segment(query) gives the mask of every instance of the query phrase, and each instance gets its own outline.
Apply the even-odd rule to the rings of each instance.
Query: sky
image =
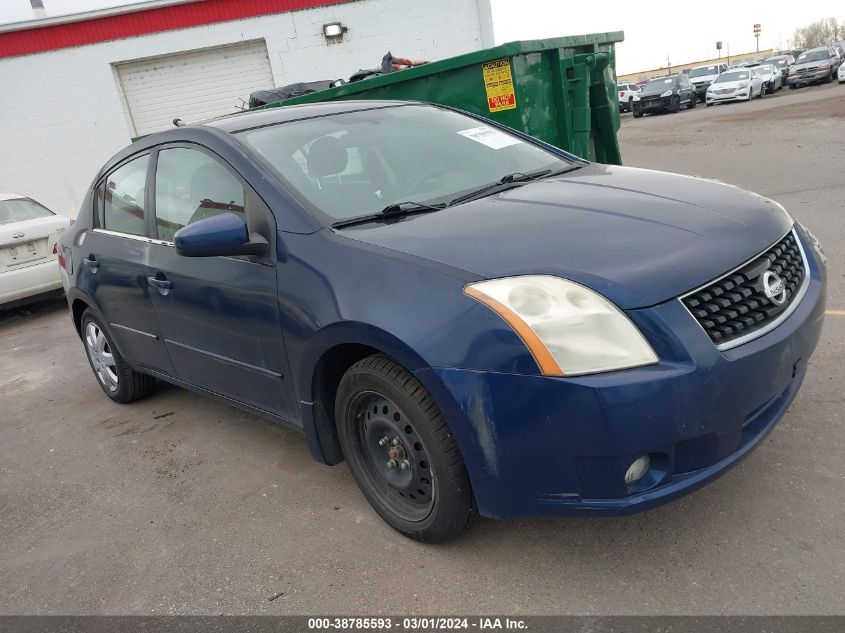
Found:
[[[624,74],[667,66],[667,56],[673,66],[717,56],[716,41],[722,40],[724,55],[729,45],[731,54],[754,51],[756,46],[753,30],[754,23],[761,23],[760,49],[788,48],[795,28],[829,15],[845,21],[845,2],[841,0],[813,0],[806,4],[783,0],[712,0],[701,2],[654,0],[643,2],[628,0],[491,0],[496,43],[518,40],[618,30],[625,31],[625,41],[617,47],[617,74]],[[42,0],[49,16],[130,3],[134,0]],[[29,0],[0,0],[0,23],[28,19],[32,16]]]

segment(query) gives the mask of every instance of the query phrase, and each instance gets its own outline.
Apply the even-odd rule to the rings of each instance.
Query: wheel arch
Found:
[[[363,323],[346,322],[325,328],[312,340],[301,360],[297,390],[300,395],[300,405],[303,415],[303,426],[312,455],[319,462],[334,465],[341,462],[344,458],[337,436],[334,408],[337,389],[342,377],[351,366],[366,357],[381,353],[413,374],[429,367],[425,360],[408,344],[394,335],[379,328]]]

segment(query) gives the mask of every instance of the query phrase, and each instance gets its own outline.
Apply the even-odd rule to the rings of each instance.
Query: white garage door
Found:
[[[240,98],[247,102],[251,91],[272,88],[274,84],[265,42],[261,40],[122,63],[115,65],[126,102],[137,136],[171,128],[173,119],[178,118],[190,123],[233,112],[241,106]]]

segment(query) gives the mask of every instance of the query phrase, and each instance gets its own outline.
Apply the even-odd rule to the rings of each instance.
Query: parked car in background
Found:
[[[706,97],[706,106],[710,106],[716,103],[734,101],[749,101],[754,98],[763,96],[763,79],[755,68],[744,68],[742,69],[734,69],[721,74],[711,85],[708,89]]]
[[[719,74],[729,69],[727,63],[718,63],[716,64],[706,65],[700,66],[690,69],[688,76],[695,88],[697,99],[703,103],[706,98],[706,92],[711,83],[717,78]]]
[[[618,84],[617,86],[620,111],[631,111],[632,104],[634,95],[639,94],[641,90],[640,86],[634,83],[625,83],[623,84]]]
[[[56,260],[58,239],[72,223],[68,218],[56,214],[32,199],[22,195],[0,192],[0,308],[7,308],[22,302],[34,299],[46,293],[60,289],[62,285],[59,265]]]
[[[800,55],[790,70],[787,79],[788,86],[792,89],[815,83],[830,83],[836,75],[839,63],[838,54],[830,46],[826,46],[807,50]]]
[[[684,175],[591,163],[487,120],[434,105],[382,101],[339,101],[250,112],[143,137],[106,162],[85,195],[77,223],[60,241],[68,278],[69,315],[104,396],[123,404],[151,394],[157,379],[195,390],[301,431],[313,456],[323,464],[345,462],[374,511],[401,533],[427,543],[454,537],[478,514],[502,519],[535,516],[627,514],[673,500],[711,481],[741,460],[772,431],[797,395],[824,325],[826,268],[820,244],[779,203],[736,187]],[[135,188],[138,173],[146,179],[139,198]]]
[[[845,63],[844,63],[839,66],[837,77],[840,84],[845,83]]]
[[[650,80],[644,87],[639,94],[634,96],[632,102],[634,118],[642,117],[644,113],[667,112],[678,112],[683,104],[688,108],[694,108],[697,102],[695,88],[688,77],[682,74]]]
[[[780,55],[777,55],[764,59],[764,63],[775,65],[782,73],[782,83],[785,87],[789,70],[795,62],[795,58],[789,54],[784,54]]]
[[[783,87],[783,76],[780,70],[772,64],[762,64],[759,66],[755,67],[755,69],[763,81],[764,94],[772,94]]]

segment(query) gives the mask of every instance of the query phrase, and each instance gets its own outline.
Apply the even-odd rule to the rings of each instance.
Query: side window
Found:
[[[218,160],[201,151],[184,148],[173,148],[159,151],[155,184],[155,202],[156,224],[159,239],[172,241],[176,232],[182,227],[202,219],[227,212],[238,214],[246,221],[244,205],[244,188],[240,180]]]
[[[95,194],[95,204],[98,228],[140,236],[145,235],[145,194],[146,176],[149,156],[145,155],[130,162],[111,172],[97,188]]]

